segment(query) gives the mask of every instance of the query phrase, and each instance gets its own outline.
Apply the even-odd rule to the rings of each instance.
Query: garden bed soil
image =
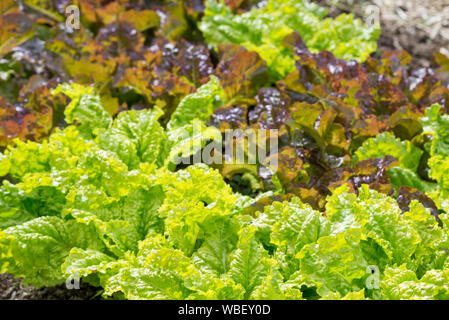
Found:
[[[31,286],[23,286],[20,279],[15,278],[9,274],[0,274],[0,300],[84,300],[99,299],[99,295],[97,295],[100,289],[86,284],[80,283],[80,289],[74,289],[70,290],[66,288],[65,284],[53,287],[49,287],[38,289]]]

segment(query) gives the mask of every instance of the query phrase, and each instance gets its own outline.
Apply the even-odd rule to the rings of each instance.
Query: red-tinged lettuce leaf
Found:
[[[169,72],[181,77],[185,77],[193,86],[198,87],[207,82],[209,75],[213,73],[213,67],[208,50],[202,45],[197,45],[183,39],[180,39],[176,42],[165,39],[156,39],[150,47],[150,51],[155,53],[160,51],[161,56],[158,56],[156,63],[154,66],[154,72],[159,76],[163,76],[163,74]]]
[[[267,70],[266,62],[255,52],[250,52],[240,45],[232,44],[224,44],[218,46],[219,54],[219,65],[218,63],[216,74],[220,80],[221,85],[225,91],[225,95],[227,102],[234,104],[252,102],[254,96],[259,88],[268,84],[269,76]]]
[[[396,200],[398,204],[402,211],[402,212],[406,212],[410,211],[410,204],[412,200],[417,200],[425,207],[429,209],[431,214],[434,216],[437,221],[439,221],[439,217],[440,213],[434,201],[425,194],[416,188],[412,188],[407,186],[401,186],[399,190],[398,195]]]
[[[226,130],[233,129],[239,129],[243,130],[247,128],[248,106],[244,104],[239,104],[237,105],[229,105],[218,107],[211,116],[208,122],[208,125],[217,127],[223,134]]]
[[[312,178],[309,183],[309,188],[316,191],[312,192],[317,195],[318,199],[324,198],[341,185],[347,185],[349,192],[356,192],[363,184],[367,184],[371,188],[377,191],[391,196],[395,194],[396,192],[390,181],[390,178],[388,174],[388,169],[397,165],[398,163],[396,159],[390,156],[387,156],[382,159],[370,159],[358,162],[353,168],[349,167],[344,167],[330,170],[325,172],[320,178],[315,180]],[[316,209],[325,209],[322,207],[317,205]]]
[[[0,96],[0,107],[2,110],[2,114],[0,117],[0,147],[4,148],[16,138],[24,140],[30,139],[39,141],[48,136],[53,126],[52,119],[53,109],[44,107],[37,111],[28,110],[19,105],[12,105],[8,103],[2,98]]]
[[[350,179],[351,182],[357,190],[362,184],[367,184],[373,189],[377,191],[391,196],[395,194],[395,188],[391,185],[388,173],[388,169],[398,165],[398,160],[390,156],[386,156],[382,159],[370,159],[358,162],[354,168],[355,176]]]
[[[307,179],[307,173],[302,169],[303,162],[298,156],[296,148],[289,146],[285,146],[279,150],[278,159],[278,169],[277,176],[283,185],[287,185],[294,181],[299,181]]]
[[[22,87],[33,82],[30,77],[37,75],[44,79],[58,78],[62,82],[70,80],[85,85],[93,85],[100,96],[104,108],[112,115],[124,110],[147,108],[157,105],[167,111],[161,121],[166,122],[182,98],[209,80],[209,75],[215,72],[207,48],[200,43],[192,43],[179,38],[182,34],[196,40],[201,38],[192,35],[198,32],[193,21],[187,22],[185,11],[201,13],[203,5],[197,1],[154,1],[150,3],[140,0],[103,1],[77,0],[72,3],[66,0],[26,0],[23,7],[3,1],[1,9],[0,56],[9,55],[0,64],[0,93],[11,104],[26,104],[27,109],[34,102],[20,101],[19,92]],[[81,25],[79,29],[69,30],[64,25],[65,7],[70,4],[77,5],[81,11]],[[19,129],[11,124],[7,126],[7,132],[15,132],[11,137],[17,136]],[[53,124],[63,125],[58,116],[53,118]],[[52,110],[54,115],[61,114],[61,110]]]
[[[19,45],[29,39],[34,35],[34,28],[33,21],[25,14],[17,9],[18,10],[12,10],[1,16],[0,17],[0,57],[8,53],[15,47]]]
[[[408,65],[411,59],[405,51],[385,53],[381,59],[368,58],[365,64],[337,59],[329,52],[324,51],[315,55],[309,52],[298,34],[291,34],[284,39],[284,45],[296,55],[296,70],[286,77],[285,82],[287,89],[298,94],[313,96],[317,98],[330,98],[340,103],[339,99],[352,106],[361,109],[362,115],[371,114],[388,116],[401,107],[407,106],[416,112],[415,104],[420,108],[429,103],[440,100],[445,100],[446,89],[442,89],[441,83],[431,69],[409,70]]]
[[[419,119],[422,115],[422,113],[409,106],[403,106],[393,113],[388,120],[387,125],[398,138],[411,140],[416,136],[422,131],[422,126]]]
[[[287,108],[290,102],[288,98],[280,91],[274,88],[268,87],[259,90],[255,98],[257,103],[253,109],[248,114],[248,120],[251,126],[252,127],[264,129],[276,129],[280,130],[284,126],[286,121],[290,119],[290,116]]]
[[[405,51],[385,53],[380,59],[370,58],[364,64],[337,59],[329,52],[311,53],[296,32],[285,38],[283,44],[295,54],[297,68],[283,80],[276,82],[276,88],[264,87],[258,91],[254,102],[233,103],[217,109],[208,122],[223,132],[227,129],[279,129],[279,149],[287,152],[274,155],[279,160],[279,167],[276,174],[263,164],[257,163],[257,173],[263,190],[280,190],[288,194],[294,194],[317,209],[323,210],[326,197],[336,187],[345,184],[354,192],[363,184],[388,195],[394,195],[400,186],[396,171],[398,163],[394,158],[367,159],[350,167],[356,160],[352,155],[367,139],[388,131],[397,138],[409,140],[419,136],[422,131],[420,120],[424,113],[424,106],[433,101],[446,102],[447,90],[429,69],[414,70],[409,66],[411,58]],[[418,170],[424,173],[427,161],[422,156]],[[226,178],[239,171],[228,169],[225,164]],[[236,46],[232,47],[237,52],[243,52]],[[221,54],[220,59],[225,59],[226,55]],[[389,179],[394,172],[393,180]]]
[[[54,95],[50,91],[57,86],[59,80],[55,79],[48,80],[34,74],[21,89],[16,103],[12,104],[7,102],[4,98],[0,96],[0,104],[1,108],[0,117],[0,147],[5,147],[9,144],[16,138],[23,140],[31,140],[40,141],[47,137],[55,126],[64,126],[63,111],[69,100],[64,94]]]
[[[135,67],[127,68],[119,64],[113,85],[122,91],[131,89],[140,95],[144,97],[147,104],[156,104],[163,108],[165,113],[163,121],[167,120],[183,98],[194,91],[194,89],[206,83],[213,71],[213,67],[207,50],[202,45],[196,45],[181,39],[176,43],[170,40],[162,38],[156,38],[149,47],[145,51],[143,60],[134,62]]]

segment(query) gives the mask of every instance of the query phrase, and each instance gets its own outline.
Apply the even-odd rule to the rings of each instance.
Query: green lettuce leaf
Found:
[[[34,188],[29,192],[27,192],[17,186],[12,184],[7,181],[4,181],[3,186],[0,190],[0,229],[2,229],[21,224],[39,217],[46,216],[58,216],[66,205],[65,195],[61,191],[54,187],[50,186],[41,186]]]
[[[423,126],[423,134],[429,134],[433,137],[430,142],[429,149],[430,155],[433,156],[439,155],[447,157],[449,154],[449,115],[440,115],[441,105],[437,104],[433,104],[425,110],[425,116],[419,120]]]
[[[414,172],[417,170],[423,151],[416,147],[409,141],[406,140],[402,141],[386,131],[377,136],[366,140],[359,149],[355,151],[353,159],[353,164],[358,163],[356,162],[374,158],[383,158],[388,155],[392,156],[398,159],[401,167],[408,169]]]
[[[232,253],[236,248],[238,240],[238,231],[240,227],[237,221],[228,217],[220,217],[212,221],[211,220],[207,221],[207,225],[203,224],[203,229],[205,229],[205,239],[202,245],[193,255],[193,260],[196,266],[203,272],[210,272],[216,275],[226,274],[229,270],[232,259]]]
[[[142,110],[138,111],[132,110],[120,114],[115,120],[110,133],[106,131],[106,135],[111,133],[126,137],[132,141],[135,147],[136,154],[141,162],[155,163],[159,166],[163,165],[169,149],[169,145],[167,140],[167,136],[158,120],[164,113],[156,107],[152,110]],[[132,154],[132,149],[128,154]]]
[[[1,257],[5,252],[10,251],[12,258],[8,258],[6,271],[13,274],[18,277],[24,277],[25,284],[31,284],[38,288],[45,286],[52,286],[63,283],[66,279],[61,270],[61,266],[68,255],[72,247],[77,247],[85,249],[101,250],[105,247],[93,228],[78,223],[72,220],[66,221],[57,217],[40,217],[16,226],[11,227],[4,230],[6,237],[1,239],[0,246]],[[2,265],[4,261],[0,261],[0,265]]]
[[[406,186],[418,189],[424,192],[430,191],[436,188],[437,186],[436,184],[422,179],[418,176],[418,174],[411,170],[406,168],[400,167],[393,167],[388,169],[388,174],[390,178],[391,184],[398,190],[402,186]]]
[[[410,203],[410,211],[404,213],[404,218],[418,233],[421,240],[416,249],[414,255],[414,259],[407,263],[407,267],[414,270],[419,277],[423,276],[427,270],[436,269],[442,269],[446,260],[449,258],[449,252],[447,252],[447,248],[449,248],[448,234],[439,224],[426,208],[416,200],[415,200]]]
[[[347,193],[348,188],[346,184],[335,190],[333,194],[329,197],[326,206],[326,213],[332,223],[331,233],[336,234],[344,232],[352,228],[360,228],[365,238],[371,239],[381,247],[390,260],[389,263],[394,263],[401,264],[407,261],[411,256],[420,242],[420,238],[416,230],[405,221],[401,216],[402,212],[397,203],[394,199],[385,195],[369,189],[368,185],[363,185],[359,190],[359,197],[352,193]],[[383,265],[377,260],[378,267]]]
[[[413,271],[406,269],[404,265],[397,268],[389,268],[385,271],[383,280],[382,281],[382,293],[385,299],[396,300],[421,300],[444,299],[449,299],[449,270],[430,270],[419,280]]]
[[[74,83],[70,85],[66,84],[59,85],[53,92],[54,95],[61,93],[63,93],[68,96],[71,100],[70,104],[66,108],[64,112],[65,116],[65,121],[69,124],[78,123],[80,132],[87,138],[92,137],[93,131],[97,128],[108,128],[112,123],[112,117],[102,108],[100,97],[95,94],[93,87],[85,87],[78,84]]]
[[[167,129],[170,131],[181,127],[188,124],[193,120],[204,121],[213,113],[213,111],[224,103],[224,91],[220,85],[218,78],[211,76],[209,82],[198,88],[196,92],[185,97],[178,106],[171,116],[170,120],[167,124]]]
[[[236,251],[234,253],[229,272],[231,278],[245,289],[244,299],[248,299],[251,295],[256,287],[260,285],[263,279],[268,273],[271,267],[267,251],[263,247],[256,239],[255,234],[256,229],[253,227],[247,227],[240,230],[239,235],[239,240]]]
[[[309,286],[312,284],[317,288],[318,295],[324,297],[331,293],[337,293],[344,295],[352,291],[358,291],[362,289],[358,282],[366,275],[366,269],[368,265],[358,244],[360,240],[360,231],[356,229],[352,229],[345,232],[319,238],[317,242],[305,246],[296,256],[300,262],[300,270],[292,276],[290,282],[294,282],[301,284],[305,279]]]
[[[207,145],[220,151],[221,149],[222,136],[219,130],[214,127],[208,127],[201,121],[193,120],[192,122],[176,129],[167,132],[167,136],[171,147],[166,164],[169,169],[173,171],[179,163],[188,164],[203,162],[204,163],[209,162],[208,158],[212,161],[215,159],[209,154],[200,151]]]
[[[232,208],[236,202],[237,198],[233,194],[231,189],[224,181],[218,171],[210,168],[203,164],[197,164],[188,167],[187,169],[178,171],[173,173],[167,171],[160,174],[159,183],[162,185],[167,196],[159,211],[159,215],[165,219],[165,232],[174,243],[176,247],[180,249],[188,256],[192,254],[196,244],[202,237],[204,230],[203,226],[207,226],[207,220],[222,216],[229,216]],[[196,188],[191,188],[193,184]]]

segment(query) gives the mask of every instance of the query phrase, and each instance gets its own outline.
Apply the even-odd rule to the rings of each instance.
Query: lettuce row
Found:
[[[191,127],[199,123],[205,128],[199,118],[167,132],[157,120],[163,113],[159,109],[123,112],[114,120],[102,107],[100,101],[91,88],[73,84],[59,86],[54,93],[63,92],[71,98],[71,104],[65,109],[66,123],[73,124],[62,130],[57,128],[49,139],[42,143],[15,141],[15,147],[9,146],[0,159],[1,174],[11,178],[4,181],[0,193],[0,227],[2,232],[2,247],[8,254],[1,254],[6,260],[1,263],[2,267],[38,287],[60,283],[63,278],[60,267],[72,247],[89,250],[97,249],[118,257],[131,250],[137,250],[138,244],[152,230],[164,230],[164,219],[156,214],[165,197],[165,192],[154,174],[159,167],[161,180],[163,171],[175,167],[171,160],[182,150],[177,145],[185,145],[189,139],[199,146],[206,144],[206,138],[199,133],[193,137],[184,134],[176,139],[168,139],[183,130],[188,133]],[[206,84],[200,94],[207,96],[210,84]],[[208,139],[215,128],[207,128]],[[195,100],[197,93],[185,98]],[[216,93],[211,91],[208,95],[213,98]],[[205,117],[212,110],[204,110]]]
[[[327,13],[326,9],[305,0],[270,0],[261,8],[254,7],[248,12],[236,16],[223,1],[207,0],[205,14],[199,25],[201,31],[210,45],[215,46],[225,43],[233,43],[240,44],[251,51],[255,51],[265,60],[273,77],[277,79],[282,78],[295,69],[294,65],[295,60],[292,54],[282,44],[284,37],[297,30],[310,50],[314,52],[320,52],[326,50],[333,52],[335,56],[342,59],[364,61],[376,48],[376,41],[379,36],[379,26],[369,29],[359,20],[350,15],[343,14],[335,19],[325,18]]]
[[[171,150],[176,149],[176,140],[159,138],[172,136],[175,129],[167,131],[157,122],[162,113],[158,109],[122,112],[117,118],[108,120],[109,114],[98,111],[93,92],[84,92],[72,111],[74,123],[63,130],[58,129],[42,144],[18,141],[2,155],[0,165],[2,172],[9,174],[11,181],[4,180],[0,192],[0,268],[2,272],[9,272],[38,287],[60,284],[72,277],[82,277],[84,281],[103,287],[103,296],[131,299],[290,299],[447,298],[447,284],[449,220],[442,214],[441,226],[419,202],[413,201],[404,215],[394,199],[370,189],[364,184],[355,195],[344,185],[336,189],[328,198],[325,215],[304,204],[296,196],[287,202],[274,202],[253,216],[243,213],[255,200],[233,192],[218,171],[203,164],[195,164],[176,171],[169,165]],[[96,120],[105,126],[94,129],[82,123]],[[411,290],[394,290],[404,284],[410,284]],[[373,281],[372,269],[378,270]],[[84,121],[83,114],[90,114]]]
[[[145,240],[139,242],[138,250],[127,253],[118,259],[100,252],[76,248],[72,249],[62,268],[68,274],[78,273],[105,288],[104,295],[120,295],[129,299],[301,299],[305,298],[336,299],[431,299],[446,298],[449,293],[447,285],[448,252],[448,237],[447,218],[442,229],[422,205],[414,201],[409,212],[401,216],[401,211],[394,200],[363,185],[358,196],[348,191],[346,186],[339,187],[329,199],[325,217],[295,197],[289,202],[276,202],[254,217],[231,213],[229,208],[213,213],[213,209],[201,208],[209,223],[201,223],[194,211],[188,218],[178,214],[188,232],[182,237],[189,242],[192,236],[198,240],[195,249],[179,246],[180,236],[173,238],[162,233],[150,233]],[[199,170],[211,170],[204,165],[189,167],[191,172]],[[176,208],[182,213],[185,209],[184,204]],[[375,279],[371,280],[372,270],[376,270]],[[440,262],[428,264],[431,260]],[[396,290],[405,286],[411,288]]]

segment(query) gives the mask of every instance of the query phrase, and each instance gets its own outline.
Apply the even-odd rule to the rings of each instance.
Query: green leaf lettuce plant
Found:
[[[245,214],[245,209],[257,200],[235,193],[216,170],[200,163],[176,170],[170,157],[178,142],[173,132],[184,126],[192,126],[190,105],[198,101],[206,114],[210,113],[220,91],[213,83],[213,79],[194,96],[187,96],[171,119],[169,129],[165,129],[157,122],[162,113],[159,109],[121,112],[115,119],[101,109],[101,104],[92,89],[75,85],[59,87],[73,99],[66,111],[67,128],[55,130],[48,140],[41,143],[17,141],[2,154],[0,160],[1,173],[10,177],[0,189],[0,271],[10,273],[37,287],[57,285],[79,275],[82,280],[103,288],[103,296],[131,299],[449,299],[448,220],[446,215],[440,215],[441,225],[419,201],[412,201],[409,210],[404,214],[394,199],[362,185],[357,194],[344,185],[336,188],[328,198],[324,215],[294,197],[284,202],[274,202],[253,215]],[[439,140],[433,140],[431,147],[436,150],[445,141],[437,132],[446,119],[428,112],[429,126]],[[410,145],[394,149],[406,168],[413,169],[414,161],[405,161],[407,152],[417,154]],[[443,188],[445,181],[432,172]],[[381,136],[379,145],[391,138]],[[204,120],[202,111],[194,119]],[[362,150],[357,156],[363,158]]]

